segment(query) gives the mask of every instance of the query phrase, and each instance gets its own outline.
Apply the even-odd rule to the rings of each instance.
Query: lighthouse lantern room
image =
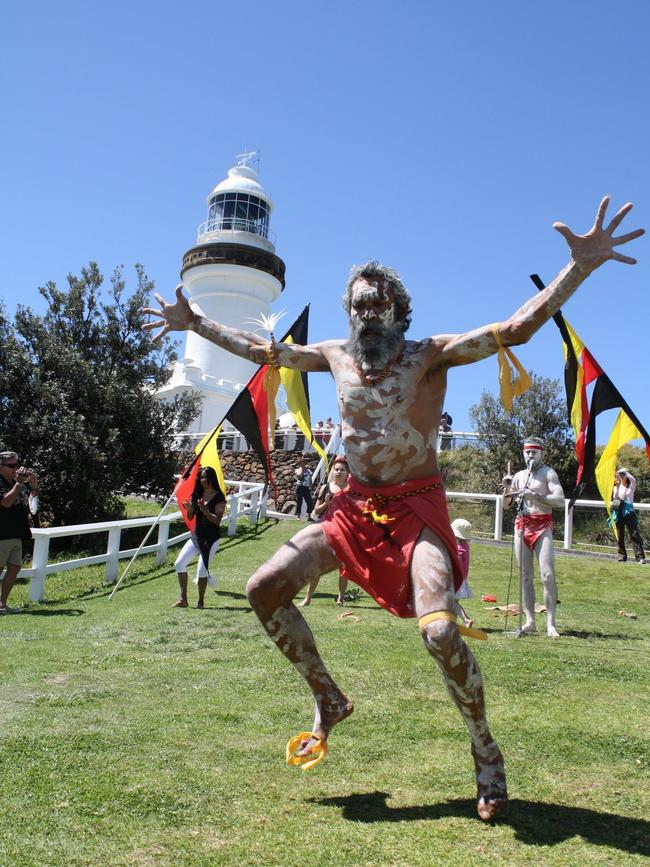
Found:
[[[270,228],[271,200],[257,180],[257,174],[249,164],[255,153],[244,153],[238,157],[238,163],[207,197],[208,216],[198,228],[196,245],[184,254],[181,274],[184,290],[194,310],[207,318],[232,327],[250,330],[249,320],[270,312],[270,307],[284,289],[285,264],[275,253],[275,238]],[[208,432],[221,420],[256,368],[252,362],[233,355],[192,332],[187,332],[184,356],[176,362],[170,380],[157,394],[166,400],[190,389],[202,392],[202,410],[186,433],[195,434]]]

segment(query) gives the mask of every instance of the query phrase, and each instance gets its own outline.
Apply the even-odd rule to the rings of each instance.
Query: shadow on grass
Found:
[[[80,616],[86,613],[84,609],[70,608],[59,608],[55,609],[39,608],[37,609],[26,609],[21,612],[22,615],[47,617],[54,616]]]
[[[495,821],[513,828],[519,841],[528,845],[556,845],[576,836],[591,844],[609,846],[629,853],[650,856],[650,822],[616,814],[543,802],[514,799],[509,802],[507,811]],[[438,804],[392,808],[386,803],[389,793],[376,791],[369,793],[356,793],[347,796],[311,799],[311,803],[342,808],[342,815],[345,820],[365,823],[434,820],[450,817],[472,818],[481,821],[477,816],[475,800],[457,799]]]
[[[631,641],[637,640],[642,640],[642,636],[636,636],[625,633],[606,633],[595,630],[591,631],[577,630],[562,630],[562,636],[571,637],[581,639],[609,639]]]

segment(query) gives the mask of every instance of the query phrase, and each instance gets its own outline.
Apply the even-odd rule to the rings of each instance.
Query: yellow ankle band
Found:
[[[418,627],[421,633],[427,625],[432,622],[438,620],[444,620],[456,624],[460,634],[480,640],[487,640],[488,635],[481,630],[467,627],[457,624],[457,616],[450,611],[442,610],[441,611],[433,612],[423,616],[418,621]]]

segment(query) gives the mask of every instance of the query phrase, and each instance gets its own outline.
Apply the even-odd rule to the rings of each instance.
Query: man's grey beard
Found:
[[[372,324],[371,335],[365,336],[366,326],[363,322],[353,321],[350,325],[350,337],[348,343],[348,347],[355,361],[364,369],[372,368],[377,369],[383,368],[392,360],[396,358],[401,348],[404,337],[404,323],[399,321],[387,326]]]

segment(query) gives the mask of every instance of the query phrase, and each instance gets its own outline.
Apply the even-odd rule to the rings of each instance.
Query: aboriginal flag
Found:
[[[615,472],[616,456],[620,447],[632,439],[641,438],[645,440],[647,456],[650,461],[650,437],[617,389],[579,337],[564,318],[559,310],[553,318],[561,333],[564,345],[565,369],[564,374],[568,417],[574,431],[576,456],[578,461],[578,469],[575,488],[571,498],[570,506],[581,496],[587,486],[595,479],[604,502],[609,503]],[[596,433],[596,418],[601,412],[616,408],[621,410],[608,444],[598,466],[595,467]],[[539,276],[535,274],[530,278],[540,291],[545,288]],[[587,396],[587,387],[595,382],[590,403]],[[611,483],[607,482],[611,471]]]
[[[259,457],[265,472],[266,484],[273,481],[269,437],[269,395],[265,388],[265,380],[269,365],[263,365],[250,380],[246,387],[237,398],[225,418],[244,435],[250,446]],[[318,453],[326,460],[324,452],[320,446],[314,439],[311,426],[307,373],[288,368],[280,368],[280,378],[286,394],[287,407],[294,417],[299,428]],[[308,331],[309,305],[308,304],[279,342],[303,345],[308,344]]]
[[[270,366],[264,364],[256,372],[236,399],[224,418],[198,445],[195,450],[197,456],[185,470],[176,492],[179,507],[190,530],[194,530],[194,521],[188,520],[183,503],[191,497],[200,466],[214,466],[222,490],[225,495],[225,483],[217,449],[218,437],[224,420],[228,421],[242,433],[261,461],[264,471],[266,485],[272,480],[272,473],[269,438],[269,401],[264,379]],[[281,368],[280,377],[286,393],[287,405],[301,431],[319,454],[325,459],[324,451],[312,437],[307,374],[293,369]],[[309,305],[307,305],[280,342],[293,343],[304,345],[308,343],[308,329]]]

